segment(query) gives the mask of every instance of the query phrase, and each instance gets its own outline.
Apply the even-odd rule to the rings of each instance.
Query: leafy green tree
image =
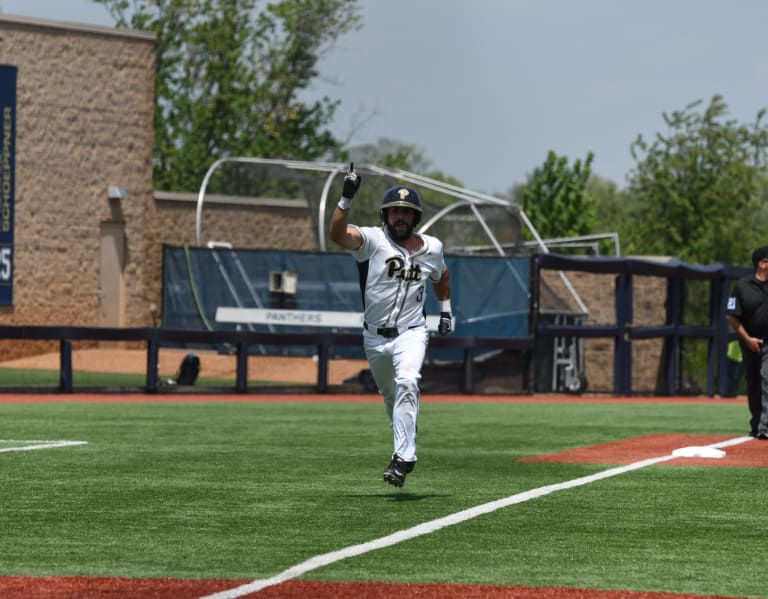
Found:
[[[577,159],[572,166],[568,164],[568,158],[550,151],[544,163],[534,170],[523,187],[517,190],[518,197],[521,197],[523,209],[543,239],[577,236],[591,234],[595,224],[595,201],[585,192],[591,173],[591,166],[594,156],[590,151],[583,162]]]
[[[651,143],[639,136],[632,146],[632,155],[639,163],[630,175],[629,195],[637,209],[633,211],[634,225],[629,231],[628,248],[632,253],[671,255],[692,263],[711,263],[719,261],[744,264],[754,247],[765,243],[766,209],[766,150],[768,146],[768,128],[762,123],[766,110],[759,111],[753,124],[745,125],[726,119],[727,107],[721,96],[716,94],[702,112],[698,112],[701,101],[691,103],[683,110],[662,115],[669,132],[656,134]]]
[[[358,163],[368,163],[390,168],[406,170],[412,172],[425,175],[431,167],[431,162],[425,155],[422,149],[412,144],[407,144],[391,138],[380,138],[374,143],[364,144],[348,148],[345,152],[348,157]]]
[[[156,48],[154,183],[157,188],[181,191],[197,189],[206,170],[215,159],[227,156],[254,156],[303,160],[326,158],[339,152],[339,143],[327,128],[339,103],[326,97],[309,105],[298,97],[317,75],[316,64],[323,52],[343,34],[358,27],[361,19],[355,0],[281,0],[260,5],[256,0],[95,0],[107,8],[117,25],[154,33],[157,39]]]
[[[617,233],[619,240],[619,252],[624,255],[623,241],[634,224],[636,207],[625,190],[620,190],[614,181],[592,174],[585,189],[586,195],[594,200],[595,212],[595,220],[592,233]],[[606,255],[613,255],[614,249],[611,241],[600,241],[600,253]]]

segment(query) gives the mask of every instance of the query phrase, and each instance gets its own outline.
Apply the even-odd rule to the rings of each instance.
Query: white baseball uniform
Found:
[[[407,462],[416,462],[416,433],[420,394],[418,385],[426,352],[428,337],[424,306],[428,281],[435,283],[439,281],[446,267],[444,260],[442,243],[436,237],[415,233],[423,242],[421,249],[412,254],[392,240],[385,227],[359,227],[349,225],[358,229],[364,240],[360,248],[351,252],[358,264],[364,307],[364,347],[373,377],[382,395],[392,427],[394,440],[394,453]]]

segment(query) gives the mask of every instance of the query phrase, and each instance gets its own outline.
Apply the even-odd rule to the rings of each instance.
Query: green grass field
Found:
[[[1,572],[6,575],[72,575],[245,579],[270,577],[311,557],[368,541],[493,500],[605,470],[606,464],[518,463],[522,457],[654,433],[719,434],[741,436],[746,432],[747,410],[743,403],[674,404],[423,403],[420,421],[418,466],[401,491],[380,480],[392,446],[383,406],[377,403],[266,403],[254,402],[138,403],[40,403],[0,405],[0,450],[19,445],[19,440],[83,440],[88,445],[42,450],[0,452]],[[425,536],[312,571],[305,578],[321,580],[481,583],[683,592],[714,595],[765,597],[763,533],[768,529],[764,468],[653,466],[509,507]]]

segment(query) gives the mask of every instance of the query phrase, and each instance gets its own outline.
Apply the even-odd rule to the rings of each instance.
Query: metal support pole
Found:
[[[65,393],[71,393],[73,389],[72,356],[72,345],[71,341],[65,340],[60,340],[60,374],[59,391]]]

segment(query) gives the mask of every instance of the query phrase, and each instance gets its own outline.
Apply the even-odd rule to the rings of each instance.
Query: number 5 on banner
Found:
[[[12,270],[12,248],[8,247],[0,248],[0,281],[7,281],[11,280]]]

